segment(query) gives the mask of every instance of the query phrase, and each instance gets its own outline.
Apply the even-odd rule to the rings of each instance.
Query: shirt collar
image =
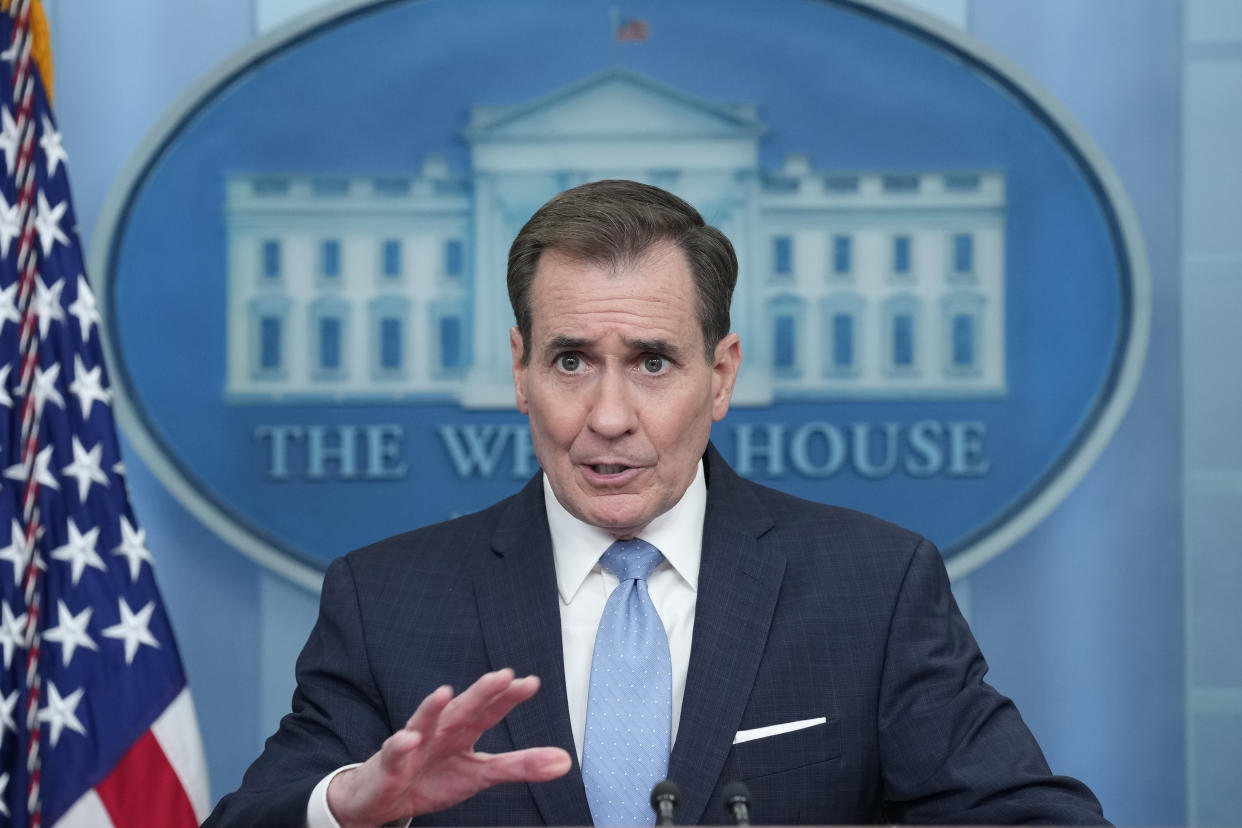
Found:
[[[681,498],[671,509],[655,518],[639,536],[659,549],[668,563],[693,590],[697,589],[707,492],[703,464],[700,459],[693,480]],[[567,604],[572,601],[603,553],[615,539],[606,531],[583,522],[568,512],[556,498],[545,473],[543,480],[545,504],[552,544],[559,592],[562,603]]]

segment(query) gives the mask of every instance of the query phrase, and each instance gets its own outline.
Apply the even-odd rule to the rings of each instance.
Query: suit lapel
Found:
[[[682,790],[682,804],[677,813],[678,824],[696,824],[702,819],[741,721],[764,649],[785,566],[785,557],[761,550],[758,538],[773,525],[763,505],[709,444],[707,453],[708,495],[692,647],[678,734],[670,759],[669,776]],[[706,822],[723,822],[723,814]]]
[[[538,674],[542,687],[533,698],[515,708],[505,719],[514,747],[560,746],[575,760],[569,773],[557,780],[529,786],[547,825],[590,825],[591,817],[577,760],[568,713],[554,560],[544,507],[541,476],[536,476],[513,501],[492,538],[493,554],[474,581],[483,638],[492,670],[510,666],[520,674]]]

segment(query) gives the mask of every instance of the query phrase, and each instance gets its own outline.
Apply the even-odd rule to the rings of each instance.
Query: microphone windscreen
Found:
[[[679,805],[681,796],[678,786],[670,780],[666,779],[658,783],[653,787],[651,795],[651,804],[653,808],[658,808],[658,802],[665,801],[670,803],[675,807]]]
[[[750,796],[748,788],[741,782],[735,781],[727,784],[722,791],[722,801],[727,811],[731,804],[740,802],[741,803],[749,804]]]

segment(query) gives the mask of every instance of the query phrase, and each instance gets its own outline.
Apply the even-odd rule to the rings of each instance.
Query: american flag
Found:
[[[42,19],[37,0],[11,0],[0,23],[0,152],[5,173],[0,184],[0,479],[0,793],[0,823],[21,826],[197,825],[207,812],[206,774],[194,711],[167,614],[158,593],[144,534],[129,503],[101,346],[100,315],[87,279],[68,185],[67,158],[43,83],[51,57],[30,31]]]
[[[650,30],[648,22],[642,19],[634,18],[618,19],[614,26],[614,39],[619,42],[637,42],[646,41],[649,36]]]

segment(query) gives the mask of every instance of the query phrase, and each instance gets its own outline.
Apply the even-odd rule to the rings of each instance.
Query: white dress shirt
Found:
[[[615,539],[609,533],[575,518],[557,501],[545,474],[543,481],[545,504],[552,543],[559,596],[565,680],[571,728],[577,755],[581,763],[595,635],[609,595],[620,581],[600,565],[598,560]],[[671,739],[676,740],[687,675],[693,629],[707,493],[703,466],[700,460],[694,479],[680,501],[653,521],[637,536],[659,549],[665,558],[648,577],[648,592],[668,634],[672,670]],[[335,770],[316,785],[308,803],[307,828],[341,828],[327,807],[326,791],[335,774],[358,765],[350,765]]]

